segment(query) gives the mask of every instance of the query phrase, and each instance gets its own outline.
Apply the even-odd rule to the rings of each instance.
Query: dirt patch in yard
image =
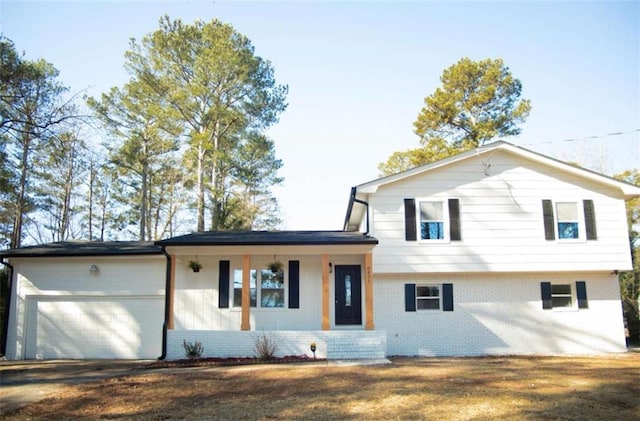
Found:
[[[428,418],[465,419],[640,419],[640,353],[603,357],[413,358],[394,358],[391,365],[342,367],[323,364],[256,365],[237,367],[206,367],[147,370],[138,374],[72,386],[66,386],[50,398],[0,417],[4,419],[71,419],[75,418],[162,419],[416,419]]]

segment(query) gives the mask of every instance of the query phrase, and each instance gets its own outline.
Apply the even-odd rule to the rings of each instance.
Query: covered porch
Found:
[[[203,343],[205,357],[253,356],[255,339],[262,332],[267,332],[277,340],[278,355],[310,355],[309,344],[314,341],[317,345],[316,356],[324,358],[382,358],[386,352],[386,335],[375,331],[373,302],[372,251],[377,239],[359,233],[336,231],[252,231],[248,232],[212,232],[192,234],[158,242],[167,258],[167,265],[164,357],[169,359],[184,358],[183,341]],[[199,266],[199,272],[194,272],[190,266]]]

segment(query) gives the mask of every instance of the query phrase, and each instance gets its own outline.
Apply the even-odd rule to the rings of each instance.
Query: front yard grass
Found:
[[[640,419],[640,352],[600,357],[497,357],[475,358],[392,358],[393,364],[381,366],[337,366],[293,364],[235,367],[204,367],[146,371],[139,374],[64,388],[57,394],[0,419],[67,419],[71,418],[150,419],[222,419],[226,420],[293,419],[335,420],[356,419],[449,419],[453,420],[536,419],[574,420],[593,419]]]

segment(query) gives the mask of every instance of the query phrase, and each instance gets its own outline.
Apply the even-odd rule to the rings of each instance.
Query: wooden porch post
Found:
[[[322,257],[322,330],[330,330],[330,302],[329,273],[329,257],[327,254],[323,254]]]
[[[372,253],[369,253],[364,256],[365,258],[365,330],[374,330],[374,322],[373,315],[374,317],[373,306],[373,286],[372,263]]]
[[[250,270],[251,260],[249,255],[243,255],[242,287],[241,304],[242,313],[241,314],[241,330],[245,331],[250,330]]]
[[[174,330],[174,309],[175,283],[176,259],[174,255],[170,255],[170,265],[169,282],[167,294],[168,294],[167,303],[168,310],[167,319],[167,324],[166,328],[170,330]]]

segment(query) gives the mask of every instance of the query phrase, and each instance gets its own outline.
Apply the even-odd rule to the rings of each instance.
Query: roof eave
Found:
[[[565,172],[574,174],[608,186],[615,189],[619,189],[627,200],[640,196],[640,187],[596,172],[585,168],[574,166],[559,160],[527,149],[502,140],[500,140],[460,154],[385,177],[370,181],[356,186],[357,191],[363,193],[375,193],[379,187],[394,182],[401,180],[451,164],[475,156],[479,156],[500,149],[508,151],[514,154],[558,169]]]

